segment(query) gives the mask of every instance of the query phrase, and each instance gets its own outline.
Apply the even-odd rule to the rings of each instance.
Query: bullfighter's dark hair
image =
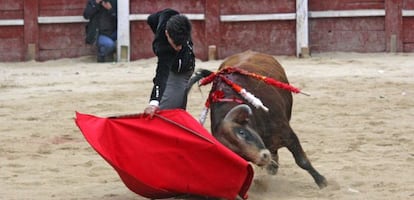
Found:
[[[179,14],[180,15],[175,15],[170,18],[167,22],[166,26],[166,30],[167,30],[169,35],[176,45],[182,45],[186,44],[189,39],[190,41],[191,35],[191,31],[192,27],[190,22],[188,18],[186,16]]]

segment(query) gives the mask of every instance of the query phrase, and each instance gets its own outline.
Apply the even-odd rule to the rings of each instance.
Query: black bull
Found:
[[[327,186],[327,180],[314,169],[301,146],[298,138],[289,123],[291,118],[292,104],[292,96],[291,92],[268,84],[260,80],[238,73],[226,73],[223,78],[215,77],[208,101],[211,109],[211,130],[213,135],[222,143],[230,149],[248,161],[252,162],[256,165],[266,167],[269,174],[276,174],[278,167],[278,149],[285,146],[293,155],[298,166],[308,171],[320,188]],[[243,53],[234,55],[226,59],[220,66],[219,71],[229,67],[242,69],[242,70],[268,77],[284,83],[288,83],[285,71],[275,58],[269,55],[249,51]],[[231,87],[231,83],[240,86],[250,92],[259,99],[268,107],[268,111],[261,109],[252,109],[253,105],[245,100],[242,96]],[[195,83],[213,72],[206,70],[199,70],[190,80],[189,89]]]

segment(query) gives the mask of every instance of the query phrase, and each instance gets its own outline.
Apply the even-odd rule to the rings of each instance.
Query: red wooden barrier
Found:
[[[414,52],[414,16],[409,17],[403,17],[402,24],[402,37],[401,35],[403,42],[402,51],[405,52]],[[414,9],[414,0],[404,0],[403,3],[403,9],[413,11]],[[414,15],[414,13],[412,14],[413,15]]]
[[[85,55],[91,55],[94,51],[94,47],[90,45],[86,45],[84,41],[85,23],[81,22],[73,22],[75,23],[55,24],[39,24],[38,29],[39,29],[38,36],[38,60],[43,60],[56,59],[64,57],[77,57]],[[45,17],[50,16],[82,16],[84,8],[86,4],[86,0],[73,0],[69,1],[65,0],[56,0],[52,1],[48,0],[38,0],[39,16]],[[37,17],[35,17],[36,21]],[[33,0],[26,0],[29,1]]]
[[[239,0],[230,1],[220,0],[189,0],[175,1],[161,0],[157,1],[149,0],[130,0],[130,15],[147,15],[163,8],[170,7],[178,10],[186,14],[195,14],[202,15],[203,19],[192,20],[193,28],[193,37],[197,58],[205,60],[208,56],[208,45],[217,45],[217,58],[223,58],[235,53],[250,49],[276,55],[296,55],[296,18],[237,21],[247,15],[288,14],[296,15],[296,0],[267,0],[261,1]],[[414,0],[309,0],[309,48],[311,52],[342,51],[371,52],[386,52],[390,51],[407,52],[414,52]],[[94,55],[94,47],[83,43],[85,21],[80,20],[62,23],[43,21],[39,19],[47,17],[70,16],[81,17],[86,0],[73,0],[69,2],[65,0],[0,0],[0,57],[0,61],[20,61],[29,59],[44,60]],[[130,21],[131,30],[130,43],[131,60],[150,57],[154,56],[151,47],[153,36],[144,18]],[[358,16],[359,13],[373,12],[374,16]],[[354,16],[328,16],[343,12]]]
[[[16,61],[25,59],[25,49],[26,51],[24,40],[24,27],[20,25],[5,25],[0,27],[0,61]],[[0,19],[9,20],[19,19],[23,20],[24,16],[23,7],[24,9],[24,4],[23,0],[17,1],[19,0],[1,0],[0,3],[1,6],[0,11]],[[20,22],[23,23],[23,21]]]
[[[371,52],[381,52],[386,51],[386,38],[384,22],[384,17],[369,17],[352,17],[324,18],[315,18],[310,20],[310,48],[311,52],[344,51]],[[384,9],[384,0],[368,0],[364,1],[350,0],[334,1],[314,0],[309,3],[310,11],[340,10],[373,9]]]

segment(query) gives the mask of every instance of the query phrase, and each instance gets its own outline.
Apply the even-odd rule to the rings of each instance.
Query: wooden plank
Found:
[[[41,9],[43,10],[39,10],[39,16],[82,16],[83,14],[83,9],[77,9],[59,10],[49,10]]]
[[[44,61],[53,59],[70,58],[74,58],[83,56],[88,55],[95,55],[96,50],[94,46],[85,46],[74,48],[61,49],[51,50],[43,50],[39,52],[38,59],[40,61]]]
[[[220,57],[223,58],[233,54],[248,50],[252,50],[269,53],[275,55],[296,55],[296,21],[262,21],[260,22],[246,22],[222,23],[220,28],[221,32],[220,42],[217,47],[220,49]]]
[[[309,17],[312,18],[323,18],[342,17],[368,17],[385,16],[386,12],[382,9],[367,9],[363,10],[359,9],[360,10],[346,10],[326,11],[313,11],[309,12]]]
[[[23,38],[2,38],[0,41],[0,51],[1,49],[3,53],[4,52],[10,51],[15,52],[16,49],[23,49],[21,48],[25,45],[24,44]]]
[[[24,46],[24,42],[23,38],[4,38],[0,39],[0,62],[11,62],[20,61],[24,60],[25,51]]]
[[[403,51],[406,52],[414,52],[414,17],[404,17],[403,20],[403,42]],[[414,7],[414,0],[412,1],[411,1]]]
[[[3,62],[17,62],[25,59],[23,57],[22,55],[25,53],[19,53],[22,52],[22,49],[17,49],[14,51],[6,51],[0,55],[0,61]]]
[[[345,31],[332,31],[329,33],[325,33],[321,32],[313,33],[310,38],[311,50],[313,52],[328,52],[332,51],[355,52],[383,52],[386,50],[385,43],[385,33],[382,31],[361,31],[357,32]]]
[[[405,17],[413,17],[414,15],[414,10],[402,10],[402,16]]]
[[[233,22],[252,21],[263,21],[282,20],[295,20],[296,18],[296,14],[294,13],[276,13],[274,14],[251,14],[231,15],[222,15],[220,16],[220,20],[223,22]]]
[[[40,5],[41,9],[48,10],[56,10],[75,9],[82,9],[85,7],[87,0],[69,0],[71,1],[65,0],[52,0],[54,1],[48,0],[39,0],[39,7]]]
[[[326,18],[314,19],[310,20],[309,27],[311,34],[318,32],[325,32],[329,33],[329,32],[337,30],[344,31],[352,31],[356,32],[361,31],[385,31],[385,26],[383,17],[367,17],[363,18]]]
[[[204,9],[204,4],[205,0],[182,0],[178,1],[164,0],[156,0],[158,1],[150,0],[130,0],[130,13],[135,14],[139,14],[148,13],[150,14],[166,8],[171,8],[176,10],[182,13],[203,13]]]
[[[85,34],[84,24],[49,24],[45,25],[39,25],[39,49],[44,50],[54,50],[70,48],[75,48],[85,46],[84,38]]]
[[[24,25],[24,20],[22,19],[13,19],[15,20],[9,19],[11,20],[0,20],[0,26],[20,26]]]
[[[211,46],[215,46],[216,47],[216,51],[215,53],[216,57],[218,56],[220,51],[217,47],[219,45],[220,41],[220,17],[219,19],[220,13],[220,0],[213,0],[209,1],[206,1],[205,8],[205,12],[206,18],[205,23],[205,27],[209,27],[204,29],[204,33],[203,37],[205,41],[205,44],[202,44],[204,48]],[[206,59],[205,57],[202,58]]]
[[[23,10],[24,6],[24,0],[0,0],[0,6],[1,4],[0,11],[18,11]]]
[[[50,16],[44,17],[40,16],[39,18],[38,16],[38,23],[41,24],[55,24],[72,23],[81,23],[88,22],[88,20],[86,20],[82,17],[84,16]]]
[[[0,27],[0,62],[21,61],[24,59],[24,28],[21,26],[2,26],[4,27]]]
[[[414,43],[404,43],[403,48],[404,52],[414,52]]]
[[[152,32],[148,25],[147,25],[146,21],[133,21],[130,28],[131,30],[131,37],[130,41],[131,43],[131,60],[153,57],[155,56],[152,50],[152,42],[154,37]]]
[[[309,3],[309,7],[310,11],[317,11],[338,10],[345,10],[364,9],[385,9],[384,0],[332,0],[328,1],[324,0],[311,0]]]
[[[308,0],[297,0],[296,7],[296,56],[299,57],[308,57],[309,55],[309,41],[308,34],[309,36],[308,19]]]
[[[24,38],[24,27],[20,26],[2,26],[4,27],[0,27],[0,37],[1,39],[10,38]]]
[[[147,19],[150,14],[130,14],[129,19],[131,21],[146,21]],[[186,13],[182,13],[182,14],[187,16],[190,20],[205,20],[205,15],[203,14]]]
[[[120,62],[129,62],[130,58],[130,31],[129,10],[129,1],[118,1],[118,17],[117,21],[118,19],[117,50],[117,61]]]
[[[150,14],[130,14],[129,19],[131,21],[146,21],[148,17]]]
[[[414,0],[404,0],[403,4],[402,17],[403,15],[402,28],[403,31],[402,34],[403,47],[402,51],[405,52],[414,52]]]
[[[414,43],[414,17],[406,17],[404,18],[403,19],[403,30],[402,37],[403,43]]]
[[[404,0],[403,3],[403,8],[401,9],[408,10],[414,10],[414,0]]]
[[[403,47],[402,36],[402,11],[401,11],[403,0],[387,0],[385,3],[386,12],[385,21],[386,44],[387,49],[385,50],[387,51],[398,51],[398,52],[402,51]],[[395,48],[391,48],[394,47],[395,45]]]
[[[197,58],[202,59],[207,59],[208,53],[208,47],[205,33],[206,31],[205,21],[191,21],[192,25],[192,37],[194,45],[194,52]]]
[[[82,16],[83,14],[83,9],[79,9],[61,10],[45,10],[43,9],[39,11],[39,16]]]
[[[23,14],[23,8],[24,4],[23,0],[0,0],[0,6],[1,4],[0,11],[0,19],[23,19],[24,15]]]
[[[43,38],[39,40],[39,48],[41,51],[46,50],[56,50],[72,48],[73,49],[80,47],[84,45],[84,43],[83,39],[78,37],[72,36],[72,37],[61,35],[59,36],[50,37],[49,39],[44,38],[44,36],[42,36]]]
[[[23,19],[23,10],[8,11],[4,11],[0,10],[0,19]]]
[[[233,15],[256,14],[262,14],[285,13],[296,13],[296,1],[288,0],[261,0],[259,4],[258,1],[244,0],[231,1],[225,0],[220,1],[221,14],[226,15]]]
[[[39,2],[39,16],[77,16],[77,15],[81,16],[83,13],[84,8],[86,4],[86,0],[73,0],[69,1],[65,0],[38,0]]]
[[[328,18],[314,19],[310,21],[310,44],[311,52],[321,52],[338,51],[353,52],[351,51],[360,52],[382,52],[386,50],[385,39],[385,28],[384,19],[381,17],[369,17],[367,18]]]
[[[28,46],[30,45],[34,47],[35,47],[35,54],[37,53],[38,43],[38,25],[37,21],[38,13],[38,0],[24,0],[24,37],[26,53],[25,57],[29,59],[29,58],[33,58],[36,59],[38,55],[29,55],[29,53],[33,53],[32,51],[28,52]]]

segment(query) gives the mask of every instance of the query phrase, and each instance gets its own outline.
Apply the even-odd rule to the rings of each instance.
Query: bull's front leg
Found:
[[[279,167],[279,163],[278,162],[279,159],[277,151],[274,153],[272,153],[272,159],[270,163],[266,166],[266,170],[268,174],[272,175],[276,175],[278,171]]]
[[[314,168],[304,152],[302,147],[297,136],[296,135],[292,129],[290,133],[288,139],[286,141],[286,146],[291,153],[293,154],[296,164],[303,169],[307,170],[313,178],[316,183],[321,189],[327,186],[327,182],[324,176],[323,176],[315,169]]]

